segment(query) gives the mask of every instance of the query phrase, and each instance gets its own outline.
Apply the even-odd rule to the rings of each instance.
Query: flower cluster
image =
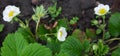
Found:
[[[4,11],[3,12],[3,20],[8,22],[12,21],[12,20],[15,16],[19,15],[21,11],[20,12],[20,8],[12,5],[7,5],[9,6],[6,6]],[[58,30],[57,35],[57,39],[60,41],[65,41],[66,36],[67,38],[67,33],[65,28],[63,27],[62,27]],[[42,8],[43,8],[43,7],[42,6]]]

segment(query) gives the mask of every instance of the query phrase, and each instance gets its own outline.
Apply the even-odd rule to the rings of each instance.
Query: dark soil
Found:
[[[105,4],[109,4],[109,5],[114,7],[118,5],[116,5],[112,2],[114,1],[112,0],[57,0],[58,4],[58,6],[61,6],[62,8],[62,12],[60,16],[59,15],[58,19],[63,19],[61,18],[66,17],[69,21],[72,17],[76,16],[79,17],[79,20],[76,28],[78,28],[84,31],[86,28],[94,28],[93,25],[92,27],[90,21],[95,18],[94,12],[93,10],[96,5],[96,2],[98,1]],[[22,14],[21,12],[20,19],[22,19],[24,22],[24,20],[32,17],[30,16],[34,13],[32,9],[32,8],[38,6],[36,5],[41,5],[41,4],[45,6],[45,8],[46,8],[53,5],[53,4],[52,0],[31,0],[33,1],[29,0],[0,0],[0,23],[5,24],[5,26],[4,31],[0,32],[0,47],[2,43],[4,39],[4,38],[8,33],[12,33],[13,32],[19,27],[18,23],[13,23],[11,24],[4,21],[3,22],[2,15],[2,11],[4,10],[5,6],[10,5],[15,5],[19,7],[20,7]],[[31,21],[30,24],[30,26],[32,26],[31,28],[32,32],[35,28],[35,22]],[[47,22],[47,18],[46,21],[42,21],[45,22]]]

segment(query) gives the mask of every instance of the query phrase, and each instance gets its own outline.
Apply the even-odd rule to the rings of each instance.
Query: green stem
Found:
[[[55,35],[55,33],[49,33],[51,34],[40,35],[41,36],[48,36]]]
[[[22,20],[18,19],[17,19],[22,25],[26,26]]]
[[[111,39],[110,39],[104,42],[107,42],[105,43],[111,42],[116,40],[120,40],[120,38],[113,38]]]
[[[26,21],[26,26],[28,27],[27,31],[30,33],[33,38],[35,38],[34,34],[32,33],[29,27],[29,22],[33,19],[28,19],[30,20]]]
[[[112,51],[120,47],[120,42],[118,45],[111,48],[110,47],[110,51]]]
[[[33,33],[31,31],[29,27],[27,26],[29,25],[25,25],[25,23],[21,20],[17,18],[17,19],[20,23],[26,27],[28,27],[29,29],[26,29],[31,35],[33,38],[35,37]]]
[[[27,26],[26,25],[23,21],[16,17],[14,17],[14,19],[17,23],[18,22],[24,26],[23,28]]]
[[[26,29],[31,35],[34,39],[35,38],[34,34],[31,32],[30,28],[28,29]]]
[[[105,36],[105,28],[106,26],[102,29],[103,33],[102,39],[104,40]],[[103,25],[107,24],[105,22],[105,16],[101,17],[103,18]]]
[[[24,22],[26,22],[26,26],[29,27],[29,23],[32,19],[31,18],[28,20]]]
[[[35,35],[36,33],[36,39],[38,39],[38,31],[40,20],[39,18],[36,25]]]

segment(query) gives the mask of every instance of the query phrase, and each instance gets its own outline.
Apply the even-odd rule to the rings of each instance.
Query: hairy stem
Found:
[[[105,23],[106,25],[105,20],[105,16],[101,17],[103,18],[103,25],[105,25],[102,30],[103,32],[102,40],[103,39],[104,41],[105,35],[105,28],[106,26]]]
[[[22,25],[26,26],[24,22],[21,20],[17,18],[17,19]]]
[[[36,25],[35,35],[36,33],[36,39],[38,39],[38,31],[40,20],[39,18]]]

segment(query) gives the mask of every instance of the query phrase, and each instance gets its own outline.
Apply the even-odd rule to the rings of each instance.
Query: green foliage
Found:
[[[111,36],[109,32],[106,32],[105,35],[105,39],[109,39]]]
[[[92,25],[98,25],[99,24],[97,20],[95,20],[95,19],[91,21]]]
[[[86,55],[90,50],[90,41],[86,39],[82,42],[82,43],[84,55]]]
[[[73,37],[79,40],[80,42],[81,40],[82,45],[84,48],[83,47],[84,52],[90,51],[89,50],[89,46],[90,42],[87,40],[86,35],[86,34],[81,31],[82,30],[77,29],[76,28],[72,34],[72,38]],[[88,35],[87,36],[88,38]],[[91,36],[92,36],[92,35],[91,34]]]
[[[68,28],[68,22],[66,18],[58,20],[58,26],[57,24],[58,28],[60,27],[63,27]]]
[[[39,27],[38,31],[38,35],[40,39],[45,40],[49,37],[45,36],[45,35],[50,33],[50,31],[44,27],[45,26],[41,24]]]
[[[48,7],[48,12],[52,18],[53,21],[57,16],[61,15],[60,14],[62,9],[61,7],[57,8],[57,3],[56,3],[52,6]]]
[[[99,27],[99,29],[104,29],[106,26],[106,24],[101,24]]]
[[[53,53],[53,54],[58,53],[59,53],[60,49],[61,42],[60,44],[60,42],[55,39],[57,38],[49,38],[49,40],[47,42],[47,47],[51,49]],[[50,41],[50,39],[51,39],[51,40]]]
[[[96,31],[97,36],[98,35],[102,33],[104,28],[105,28],[106,24],[102,24],[98,25],[95,25],[98,27]]]
[[[4,26],[4,24],[0,24],[0,32],[3,30]]]
[[[94,38],[96,37],[95,30],[91,29],[86,29],[86,33],[87,37]]]
[[[47,11],[45,9],[43,5],[39,6],[37,6],[34,10],[35,14],[32,16],[33,20],[37,21],[41,18],[44,17],[47,13]]]
[[[117,48],[116,50],[112,52],[112,56],[120,56],[120,48]]]
[[[56,29],[54,29],[49,30],[45,28],[43,24],[42,23],[39,27],[38,32],[38,36],[39,34],[40,39],[44,40],[48,40],[46,39],[50,37],[54,38],[55,36],[54,37],[55,34],[54,33],[56,33]],[[55,30],[55,32],[53,31]]]
[[[80,40],[80,41],[84,41],[82,40],[85,39],[85,35],[81,30],[77,29],[75,29],[72,34],[72,36]]]
[[[37,43],[33,43],[35,44],[30,44],[23,49],[21,55],[19,56],[52,56],[51,50],[47,48],[46,47],[39,44]]]
[[[82,54],[83,47],[81,43],[78,41],[80,40],[78,40],[73,37],[68,37],[68,39],[62,44],[61,49],[62,54],[63,53],[67,53],[71,56],[81,56]]]
[[[35,42],[34,37],[34,36],[29,28],[17,28],[19,29],[15,32],[17,33],[21,33],[27,41],[28,42],[30,43]]]
[[[76,22],[80,19],[78,17],[74,17],[70,20],[70,24],[73,24],[78,23]]]
[[[78,29],[75,29],[72,34],[72,36],[79,38],[78,39],[82,37],[83,37],[82,31]]]
[[[1,49],[1,53],[2,51],[1,56],[20,56],[21,52],[22,52],[23,48],[25,48],[28,44],[26,40],[24,38],[20,33],[15,33],[17,34],[9,34],[5,39],[3,43],[3,47]]]
[[[104,21],[104,24],[99,23],[97,19],[96,21],[95,19],[91,21],[92,25],[97,27],[96,34],[98,35],[103,32],[103,28],[104,29],[106,25]]]
[[[39,35],[46,35],[44,34],[50,33],[50,31],[44,27],[45,26],[41,24],[39,27],[38,32]]]
[[[106,44],[105,46],[102,40],[99,40],[98,43],[93,45],[94,54],[97,56],[103,56],[107,54],[109,50],[109,48]]]
[[[0,56],[1,56],[1,46],[0,48]]]
[[[1,56],[52,56],[52,53],[50,49],[45,47],[46,46],[43,46],[37,43],[28,44],[28,42],[23,38],[25,37],[21,35],[23,34],[17,33],[13,34],[9,34],[6,38],[3,43],[3,47],[1,48],[1,52],[2,50]]]
[[[112,14],[111,18],[110,16],[108,27],[109,25],[109,31],[112,36],[116,36],[120,35],[120,13],[114,13],[115,14]]]
[[[106,26],[107,26],[105,17],[106,19],[105,15],[101,16],[96,16],[96,19],[92,20],[91,22],[93,26],[96,26],[96,31],[93,29],[88,29],[87,27],[85,32],[78,29],[69,28],[69,26],[75,26],[79,19],[78,17],[73,17],[69,22],[67,18],[60,19],[57,21],[52,25],[53,20],[58,17],[61,13],[62,9],[62,7],[57,7],[57,0],[52,0],[55,4],[52,6],[48,7],[47,12],[45,9],[43,5],[39,6],[38,6],[34,9],[34,13],[32,16],[32,18],[36,23],[35,31],[31,31],[30,27],[29,29],[29,24],[31,21],[31,19],[24,22],[18,18],[16,17],[14,17],[13,21],[19,22],[20,27],[23,27],[18,29],[15,33],[8,33],[8,34],[3,43],[2,42],[3,46],[0,49],[0,56],[90,56],[88,55],[97,56],[106,56],[106,53],[107,55],[109,51],[111,53],[109,50],[109,46],[105,44],[109,43],[113,43],[112,42],[117,40],[119,41],[120,39],[118,38],[108,39],[112,36],[114,36],[116,37],[120,35],[120,13],[116,13],[112,14],[109,20],[108,25],[108,30],[105,29],[107,29]],[[71,33],[70,31],[70,34],[68,32],[68,36],[64,42],[59,42],[57,38],[57,32],[60,27],[65,27],[67,31],[68,30],[74,31]],[[46,14],[49,14],[52,19],[49,21],[50,25],[48,26],[49,25],[40,24],[41,22],[41,18],[45,18]],[[113,56],[120,56],[119,51],[120,53],[120,48],[119,48],[112,52],[112,55]],[[3,24],[0,24],[0,31],[1,33],[4,27],[4,25]],[[98,35],[97,37],[99,37],[99,35],[102,35],[102,41],[101,39],[99,40],[97,39],[99,39],[100,38],[92,39],[96,37],[96,35]],[[41,41],[46,41],[45,44],[45,46],[40,44]],[[60,36],[61,35],[64,33],[60,32]],[[39,39],[40,37],[40,42],[39,42],[38,38]],[[96,43],[95,43],[97,40],[99,41]],[[110,48],[113,49],[115,48]],[[71,34],[71,36],[69,35]],[[106,40],[107,38],[107,42]],[[117,47],[116,45],[115,47]],[[98,20],[99,19],[101,20]]]
[[[80,56],[85,55],[85,54],[88,50],[89,46],[89,42],[86,41],[82,43],[77,39],[72,36],[69,36],[67,40],[61,45],[61,53],[66,53],[70,55],[68,56]],[[84,54],[83,55],[83,53],[84,53]]]
[[[96,32],[96,34],[98,34],[102,33],[102,30],[101,29],[97,29]]]
[[[70,56],[66,53],[60,53],[55,56]]]

